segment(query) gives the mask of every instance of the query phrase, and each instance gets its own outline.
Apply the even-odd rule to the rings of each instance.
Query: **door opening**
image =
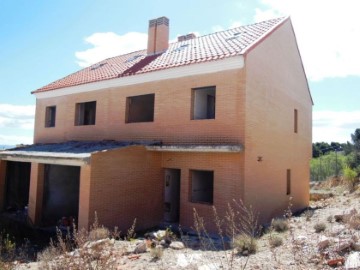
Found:
[[[181,169],[165,169],[164,198],[164,222],[179,222],[180,206],[180,183]]]

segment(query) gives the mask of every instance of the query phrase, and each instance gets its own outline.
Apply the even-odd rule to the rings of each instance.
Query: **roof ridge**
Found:
[[[176,41],[168,44],[173,44],[183,42],[200,38],[207,36],[212,36],[210,35],[218,34],[223,32],[227,32],[227,31],[239,28],[247,27],[249,26],[261,24],[265,22],[274,21],[281,19],[282,19],[281,21],[289,17],[290,16],[280,16],[282,17],[278,17],[270,19],[264,20],[257,22],[249,24],[239,26],[226,29],[210,33],[199,36],[196,36],[195,38],[187,40],[181,41]],[[280,21],[279,22],[280,24]]]

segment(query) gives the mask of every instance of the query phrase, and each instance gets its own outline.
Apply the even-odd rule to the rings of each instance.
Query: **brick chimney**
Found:
[[[148,41],[147,54],[156,54],[164,51],[168,48],[169,42],[169,19],[165,17],[160,17],[156,19],[154,19],[149,21],[148,37]]]

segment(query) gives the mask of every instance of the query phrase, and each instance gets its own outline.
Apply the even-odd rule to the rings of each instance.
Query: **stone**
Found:
[[[359,252],[355,252],[351,254],[350,254],[346,260],[345,265],[345,269],[359,269],[360,267],[360,254]]]
[[[300,235],[296,237],[294,241],[296,245],[297,244],[300,245],[300,244],[304,244],[306,242],[307,238],[306,236]]]
[[[87,242],[84,244],[84,248],[93,249],[99,249],[105,246],[105,245],[109,245],[111,244],[111,240],[108,238],[104,239],[103,239],[95,241],[91,241]]]
[[[353,242],[352,240],[348,240],[344,242],[339,244],[338,248],[338,252],[343,252],[349,250],[351,247]]]
[[[356,251],[360,251],[360,243],[356,242],[353,242],[351,246],[352,250]]]
[[[180,250],[185,248],[185,246],[182,242],[178,241],[175,241],[171,243],[169,247],[176,250]]]
[[[347,228],[344,225],[340,224],[334,224],[334,226],[332,226],[331,231],[331,235],[333,236],[337,236]]]
[[[328,238],[324,236],[323,235],[320,239],[320,241],[318,243],[318,249],[321,250],[325,249],[325,248],[329,247],[330,243],[330,242],[329,238]]]
[[[134,251],[134,253],[138,254],[141,253],[145,253],[147,249],[146,244],[145,242],[140,242],[142,243],[138,243],[135,248]]]
[[[160,230],[158,231],[153,233],[156,239],[160,240],[161,239],[165,237],[166,235],[166,231],[164,230]]]
[[[332,267],[336,267],[344,264],[345,263],[345,259],[343,258],[338,258],[330,260],[327,263],[328,265]]]

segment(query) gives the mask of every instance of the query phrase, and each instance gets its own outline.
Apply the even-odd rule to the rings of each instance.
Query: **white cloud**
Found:
[[[92,48],[83,51],[79,51],[75,53],[77,59],[77,63],[82,67],[86,67],[90,65],[105,59],[111,57],[131,52],[138,50],[145,49],[147,45],[147,34],[143,33],[134,32],[130,32],[123,35],[119,35],[110,31],[105,33],[95,33],[85,38],[85,42],[93,46]]]
[[[351,141],[351,136],[350,134],[354,133],[355,129],[360,127],[360,111],[342,111],[338,112],[332,111],[315,111],[313,114],[313,142],[319,142],[323,141],[328,142],[342,142]]]
[[[13,128],[26,129],[30,130],[34,128],[35,105],[27,105],[23,106],[19,105],[4,104],[0,104],[0,128]]]
[[[217,32],[222,31],[225,29],[220,25],[215,25],[211,28],[212,30],[212,32]]]
[[[360,53],[358,39],[360,35],[360,23],[359,19],[360,1],[356,0],[318,0],[314,1],[306,0],[261,0],[261,3],[267,8],[260,8],[256,9],[255,21],[259,21],[285,15],[290,15],[292,20],[300,51],[308,77],[312,80],[319,80],[330,77],[343,77],[351,75],[360,76],[360,70],[359,66],[360,58]]]

